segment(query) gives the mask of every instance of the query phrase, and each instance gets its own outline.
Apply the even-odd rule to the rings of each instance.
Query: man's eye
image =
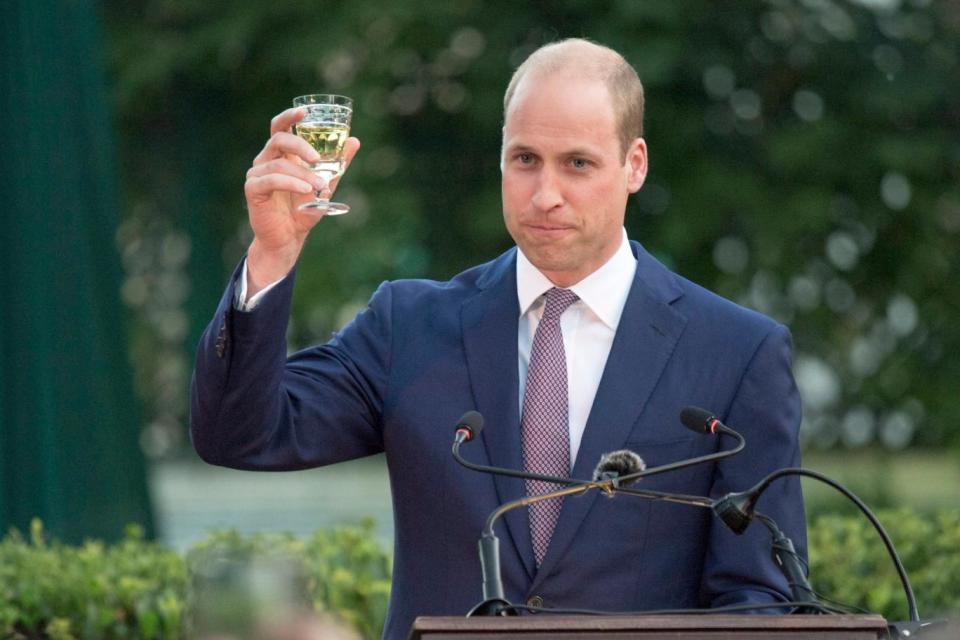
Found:
[[[517,155],[517,160],[522,164],[528,164],[532,163],[533,159],[532,155],[528,153],[522,153]]]
[[[572,166],[577,169],[582,169],[586,168],[590,165],[587,160],[580,158],[575,158],[571,160]]]

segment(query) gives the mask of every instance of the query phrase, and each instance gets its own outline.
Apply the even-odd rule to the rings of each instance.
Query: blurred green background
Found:
[[[617,48],[636,66],[646,86],[651,173],[627,214],[628,231],[679,273],[788,324],[794,333],[796,374],[806,403],[803,436],[809,463],[836,473],[859,461],[853,483],[875,500],[960,504],[960,340],[958,232],[960,228],[960,5],[944,2],[478,2],[312,2],[277,0],[271,3],[129,2],[106,8],[105,25],[112,93],[119,131],[124,218],[117,237],[124,264],[123,298],[135,317],[132,351],[146,415],[143,442],[150,456],[166,457],[183,449],[191,352],[249,238],[241,187],[245,170],[268,137],[268,121],[297,95],[322,90],[352,95],[358,103],[353,131],[364,144],[339,193],[355,213],[323,222],[310,239],[299,272],[290,336],[294,347],[315,343],[346,321],[383,279],[426,276],[442,280],[511,246],[500,215],[498,162],[503,90],[515,66],[534,48],[558,37],[585,36]]]
[[[328,90],[356,99],[353,131],[364,145],[337,194],[354,212],[319,224],[302,256],[290,334],[293,348],[321,341],[353,315],[381,280],[410,277],[446,278],[511,246],[500,213],[498,161],[503,90],[514,68],[533,48],[560,37],[588,37],[619,50],[634,64],[645,84],[651,171],[646,185],[628,206],[627,231],[675,271],[790,325],[795,341],[795,372],[803,394],[805,464],[842,479],[873,506],[910,506],[925,510],[960,508],[960,123],[960,4],[927,0],[680,2],[661,0],[385,2],[134,0],[101,3],[15,0],[2,27],[3,108],[0,177],[4,198],[0,466],[0,526],[27,528],[30,516],[41,515],[49,532],[68,540],[121,536],[123,523],[135,520],[180,547],[214,526],[304,531],[373,514],[383,540],[391,537],[386,483],[380,460],[294,475],[259,476],[200,467],[187,443],[188,389],[194,347],[250,237],[241,190],[245,171],[268,137],[269,119],[301,94]],[[839,499],[806,484],[812,515],[844,509]]]

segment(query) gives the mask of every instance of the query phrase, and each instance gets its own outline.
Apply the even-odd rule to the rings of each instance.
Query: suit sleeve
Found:
[[[364,310],[328,343],[287,356],[286,329],[290,313],[294,273],[283,280],[250,312],[236,310],[233,303],[240,271],[239,267],[219,304],[214,317],[200,339],[191,387],[191,440],[200,457],[209,463],[241,469],[292,470],[318,466],[378,453],[383,449],[380,422],[390,360],[391,291],[388,283],[383,283]]]
[[[776,324],[759,346],[748,364],[723,422],[745,435],[746,447],[742,454],[726,459],[717,466],[711,496],[716,498],[730,492],[747,490],[771,471],[785,467],[795,467],[800,465],[799,437],[801,402],[792,372],[791,340],[787,328]],[[791,600],[790,588],[771,556],[771,537],[765,526],[755,520],[742,535],[733,534],[717,517],[712,522],[702,584],[702,600],[710,607]],[[764,493],[757,506],[758,511],[771,517],[794,543],[798,552],[806,560],[806,538],[805,517],[800,483],[797,477],[779,479]],[[774,613],[783,612],[774,609],[765,612]]]

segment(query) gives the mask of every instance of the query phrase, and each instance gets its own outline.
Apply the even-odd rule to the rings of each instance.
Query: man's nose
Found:
[[[544,211],[548,211],[562,204],[564,200],[562,193],[561,184],[559,178],[554,171],[545,167],[539,172],[537,188],[532,199],[532,204],[539,210]]]

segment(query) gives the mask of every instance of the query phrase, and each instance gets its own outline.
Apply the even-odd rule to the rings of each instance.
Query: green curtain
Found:
[[[153,533],[144,459],[138,443],[140,427],[127,353],[127,328],[119,294],[122,275],[114,238],[119,218],[114,139],[103,65],[103,47],[96,6],[81,0],[10,0],[3,8],[0,45],[0,204],[4,212],[0,228],[0,482],[0,533],[13,525],[23,530],[36,515],[56,538],[73,543],[87,537],[115,539],[127,523],[139,523]]]

